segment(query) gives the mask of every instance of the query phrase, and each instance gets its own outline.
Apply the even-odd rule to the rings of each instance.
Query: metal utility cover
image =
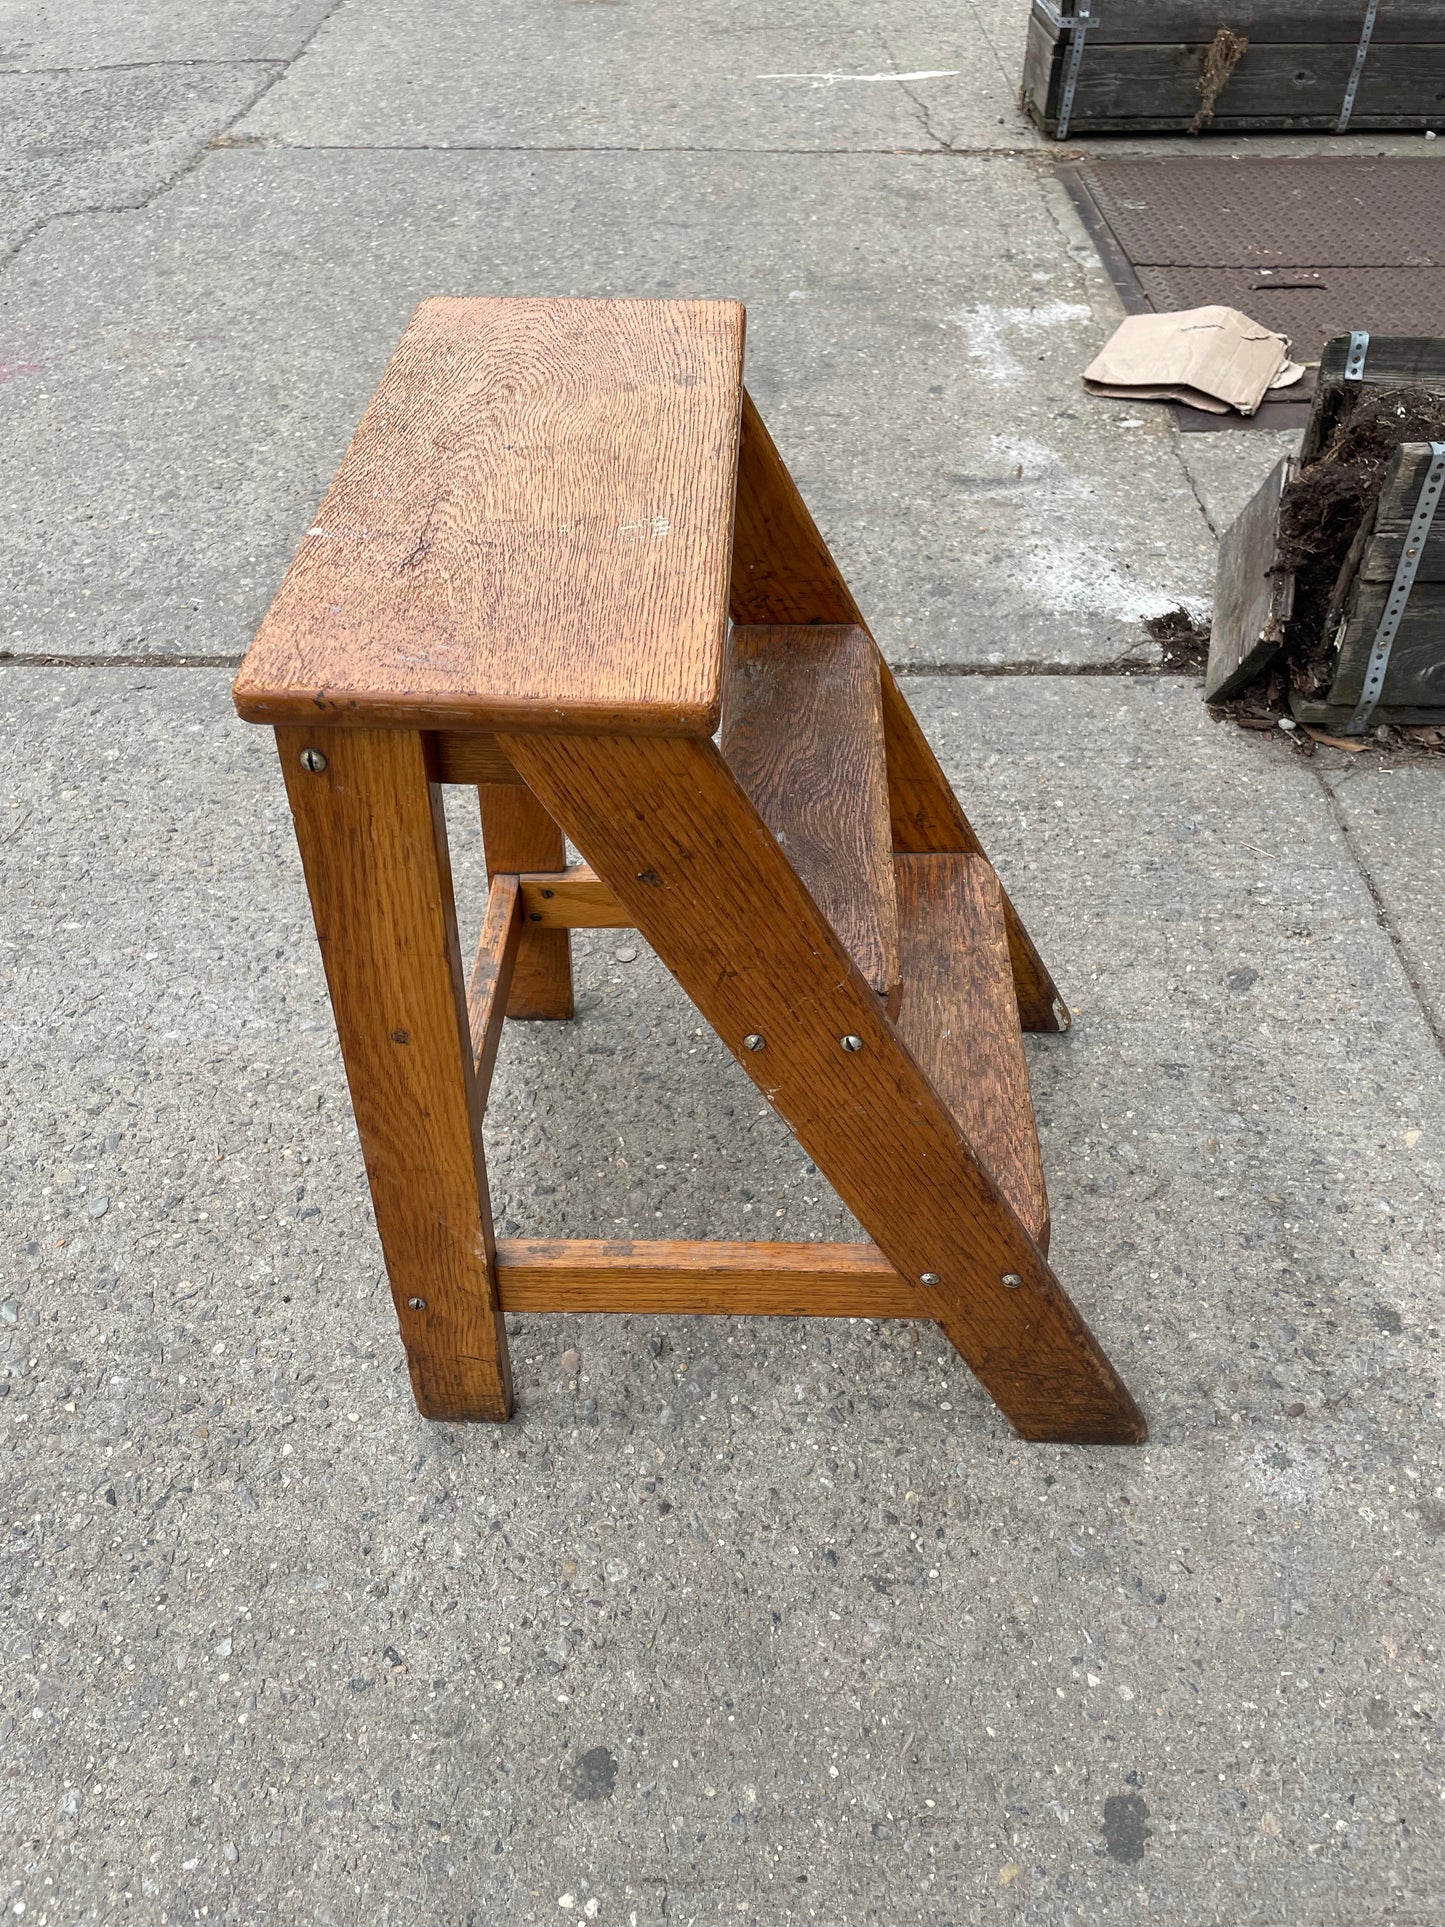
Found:
[[[1064,168],[1066,182],[1127,309],[1173,311],[1221,302],[1290,337],[1296,359],[1315,361],[1329,336],[1361,327],[1376,333],[1429,335],[1440,332],[1445,314],[1445,172],[1440,161],[1383,159],[1216,159],[1173,156],[1146,160],[1092,160]],[[1251,424],[1288,429],[1303,420],[1309,391],[1296,388],[1264,403]],[[1181,409],[1182,426],[1214,429],[1249,425],[1242,416],[1202,417]]]

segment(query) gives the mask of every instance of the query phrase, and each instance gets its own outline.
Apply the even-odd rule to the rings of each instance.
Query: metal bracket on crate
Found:
[[[1344,370],[1344,380],[1361,383],[1364,378],[1366,359],[1370,337],[1369,331],[1355,330],[1351,332]]]
[[[1094,0],[1076,0],[1075,12],[1066,14],[1049,0],[1033,0],[1033,12],[1060,37],[1068,36],[1070,42],[1056,120],[1055,139],[1062,141],[1067,135],[1088,28],[1098,23],[1099,16],[1094,10]]]
[[[1336,125],[1336,133],[1344,133],[1348,127],[1378,14],[1379,0],[1369,0],[1351,72]]]
[[[1433,442],[1431,465],[1423,480],[1382,617],[1373,640],[1360,698],[1344,730],[1346,737],[1363,734],[1381,698],[1393,644],[1408,604],[1420,561],[1445,483],[1445,443]]]

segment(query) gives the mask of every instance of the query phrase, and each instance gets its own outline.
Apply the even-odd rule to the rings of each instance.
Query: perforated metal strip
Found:
[[[1378,13],[1379,0],[1369,0],[1351,73],[1346,88],[1335,131],[1342,133],[1347,130],[1352,113],[1359,84],[1363,71]]]
[[[1370,335],[1368,331],[1356,330],[1351,332],[1344,371],[1344,378],[1349,381],[1363,381]]]
[[[1420,490],[1385,608],[1372,645],[1359,702],[1344,729],[1346,735],[1359,735],[1365,731],[1383,692],[1392,646],[1408,603],[1420,561],[1445,483],[1445,443],[1431,443],[1432,459]]]
[[[1088,29],[1098,18],[1093,9],[1092,0],[1078,0],[1074,14],[1061,19],[1061,24],[1070,30],[1070,43],[1056,128],[1055,138],[1062,141],[1067,135]]]

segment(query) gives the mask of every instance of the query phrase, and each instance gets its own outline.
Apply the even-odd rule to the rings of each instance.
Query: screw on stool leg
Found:
[[[299,759],[303,767],[311,773],[320,773],[326,770],[328,763],[327,758],[323,752],[313,747],[308,747],[302,751]]]

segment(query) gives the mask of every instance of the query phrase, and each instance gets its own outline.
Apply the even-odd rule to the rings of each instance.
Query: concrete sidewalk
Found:
[[[0,440],[5,1093],[0,1133],[0,1424],[9,1433],[0,1903],[29,1922],[680,1923],[1230,1927],[1433,1927],[1445,1909],[1438,1732],[1442,1062],[1440,762],[1297,751],[1210,723],[1193,681],[1108,668],[1151,659],[1141,617],[1209,598],[1216,535],[1279,453],[1259,431],[1180,437],[1161,413],[1083,398],[1077,372],[1117,311],[1042,144],[1014,109],[1024,0],[854,8],[573,4],[386,7],[376,0],[50,6],[0,3],[0,231]],[[1137,1452],[1023,1447],[931,1328],[795,1321],[513,1318],[519,1415],[506,1429],[425,1426],[411,1407],[274,751],[230,714],[226,663],[240,654],[414,304],[428,292],[730,293],[748,301],[750,382],[1079,1021],[1068,1039],[1029,1039],[1054,1211],[1056,1265],[1147,1410],[1152,1442]],[[644,946],[601,931],[578,941],[578,1021],[510,1030],[487,1125],[496,1217],[509,1234],[856,1237],[857,1228]],[[451,796],[464,925],[481,901],[473,811]]]

